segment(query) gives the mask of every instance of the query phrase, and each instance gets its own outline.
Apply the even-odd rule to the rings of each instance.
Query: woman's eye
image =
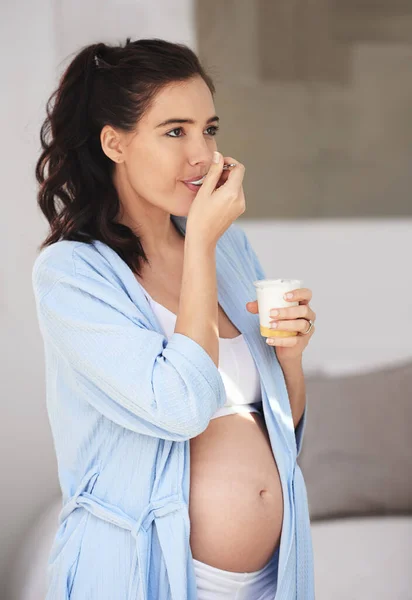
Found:
[[[216,135],[219,129],[219,127],[217,126],[212,126],[207,129],[210,129],[214,132],[209,135],[213,135],[212,136]]]
[[[177,131],[181,131],[181,128],[176,128],[178,129],[175,129],[167,133],[166,135],[170,137],[180,137],[182,136],[169,135],[172,133]]]
[[[170,135],[174,132],[178,132],[182,131],[182,128],[181,127],[170,131],[166,135],[173,138],[182,137],[181,135]],[[207,130],[211,130],[211,134],[210,132],[209,135],[214,136],[216,135],[219,129],[219,127],[217,126],[212,126],[208,128],[207,129]]]

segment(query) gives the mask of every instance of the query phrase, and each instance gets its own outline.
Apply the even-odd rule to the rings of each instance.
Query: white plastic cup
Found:
[[[270,329],[270,322],[274,318],[269,315],[272,309],[295,306],[299,306],[299,301],[291,301],[285,300],[283,296],[287,293],[303,287],[303,281],[296,279],[263,279],[252,282],[256,289],[260,326],[260,334],[265,337],[289,337],[298,335],[296,331],[283,331],[280,329]],[[279,321],[279,327],[281,326],[281,321]]]

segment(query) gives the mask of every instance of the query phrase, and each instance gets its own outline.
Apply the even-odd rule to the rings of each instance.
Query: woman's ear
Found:
[[[100,140],[103,152],[112,160],[117,163],[123,162],[124,158],[122,150],[121,138],[117,131],[113,127],[109,125],[105,125],[102,129],[100,135]]]

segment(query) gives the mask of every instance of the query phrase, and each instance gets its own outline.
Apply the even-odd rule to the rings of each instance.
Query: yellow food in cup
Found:
[[[263,337],[289,337],[296,336],[298,332],[294,331],[287,331],[275,330],[268,327],[266,327],[260,326],[260,332]]]

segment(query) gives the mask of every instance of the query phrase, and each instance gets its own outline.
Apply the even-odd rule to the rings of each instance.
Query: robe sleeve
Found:
[[[264,270],[255,251],[254,250],[245,232],[238,226],[238,231],[240,231],[243,237],[244,249],[247,255],[253,264],[257,279],[265,279],[266,277]],[[300,454],[301,450],[307,415],[307,403],[306,401],[304,412],[295,430],[295,435],[297,450],[297,456]]]
[[[42,261],[33,269],[32,276],[39,326],[43,339],[63,361],[75,381],[79,393],[101,414],[124,428],[146,435],[176,441],[183,441],[196,436],[205,430],[214,412],[226,402],[226,393],[219,371],[212,359],[202,346],[184,334],[173,333],[169,340],[162,334],[146,327],[141,311],[118,282],[104,276],[94,265],[86,271],[73,269],[55,269],[55,265]]]

